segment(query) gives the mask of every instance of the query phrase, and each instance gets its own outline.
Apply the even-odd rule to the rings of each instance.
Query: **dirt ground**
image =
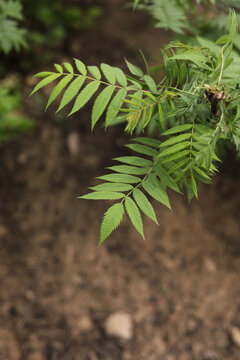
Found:
[[[195,200],[189,205],[184,197],[170,192],[173,212],[154,202],[159,221],[159,227],[145,217],[144,222],[147,241],[143,241],[125,218],[123,224],[101,248],[97,249],[100,220],[109,203],[76,200],[77,196],[86,193],[87,187],[95,183],[94,177],[103,174],[103,169],[111,163],[111,158],[123,154],[122,145],[127,141],[117,127],[105,133],[99,125],[93,135],[89,133],[89,107],[76,116],[70,128],[62,126],[53,120],[51,110],[37,120],[35,129],[31,134],[0,146],[0,360],[240,360],[240,341],[236,332],[240,327],[240,196],[239,175],[231,171],[231,165],[215,178],[213,185],[202,186],[200,190],[200,201]],[[124,0],[113,1],[109,0],[104,3],[104,13],[95,26],[77,38],[71,40],[69,57],[77,56],[88,63],[97,64],[103,61],[121,66],[126,55],[133,61],[139,47],[148,55],[157,55],[157,50],[170,34],[148,28],[149,20],[142,14],[123,9]],[[103,324],[111,313],[123,311],[129,314],[133,321],[133,337],[128,342],[107,336]],[[79,141],[75,156],[71,152],[71,137]],[[74,125],[74,137],[69,136]]]

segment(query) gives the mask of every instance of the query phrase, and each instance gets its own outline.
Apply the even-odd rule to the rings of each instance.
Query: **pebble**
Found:
[[[215,264],[213,260],[207,257],[205,257],[204,262],[204,267],[208,272],[212,274],[216,272],[217,270],[216,264]]]
[[[89,316],[85,315],[86,316],[83,316],[79,319],[78,324],[79,331],[82,333],[84,332],[88,332],[92,330],[94,326]]]
[[[67,143],[69,151],[72,156],[76,156],[79,152],[80,146],[80,138],[78,133],[77,132],[73,132],[69,134],[67,138]]]
[[[234,344],[238,347],[240,347],[240,328],[239,328],[235,326],[233,326],[230,330],[231,338]]]
[[[133,323],[132,319],[130,315],[124,312],[115,312],[108,317],[105,322],[104,328],[107,335],[119,338],[123,340],[127,340],[128,341],[132,339],[133,335]]]

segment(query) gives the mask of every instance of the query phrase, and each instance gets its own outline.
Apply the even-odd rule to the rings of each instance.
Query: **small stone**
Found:
[[[21,153],[21,155],[20,153],[17,159],[19,163],[19,164],[24,165],[28,162],[29,156],[29,155],[25,153]]]
[[[210,273],[215,273],[217,269],[216,265],[213,261],[213,260],[207,257],[204,260],[204,268]]]
[[[69,134],[67,138],[67,143],[69,151],[72,156],[76,156],[79,152],[80,145],[80,141],[79,134],[77,132],[73,132]]]
[[[83,316],[79,319],[78,324],[78,328],[80,333],[87,332],[91,331],[93,328],[93,324],[90,318],[86,315],[87,316]]]
[[[106,319],[105,324],[105,330],[107,335],[119,338],[125,340],[131,340],[133,336],[133,323],[132,319],[130,315],[124,312],[117,312],[112,314]]]
[[[240,329],[237,327],[233,326],[230,330],[231,338],[234,344],[238,347],[240,347]]]

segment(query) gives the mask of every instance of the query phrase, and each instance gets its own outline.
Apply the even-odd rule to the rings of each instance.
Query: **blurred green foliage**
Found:
[[[18,1],[8,0],[10,1],[1,0],[0,3],[0,50],[7,54],[13,49],[19,50],[21,46],[26,46],[26,42],[25,40],[26,34],[26,30],[19,27],[19,21],[23,21],[22,10],[22,4]]]
[[[33,126],[33,122],[27,117],[21,114],[20,110],[22,101],[21,100],[21,90],[19,86],[16,86],[16,81],[14,78],[14,82],[10,79],[10,86],[3,84],[2,86],[0,83],[0,141],[5,141],[14,138],[19,135],[28,132]]]
[[[96,6],[91,6],[85,9],[78,6],[69,6],[62,3],[62,1],[56,0],[22,0],[25,16],[28,20],[27,27],[32,31],[28,33],[29,45],[34,47],[40,45],[51,46],[59,43],[65,40],[69,36],[72,31],[92,26],[97,18],[101,15],[101,9]]]
[[[33,126],[33,122],[29,119],[21,114],[22,101],[20,84],[17,78],[13,81],[12,75],[5,75],[9,73],[12,74],[12,65],[21,71],[28,71],[40,61],[46,61],[47,57],[51,56],[52,49],[64,45],[64,40],[69,38],[74,31],[92,26],[96,20],[101,14],[101,8],[94,6],[84,8],[77,6],[65,5],[62,1],[56,0],[0,0],[0,53],[3,53],[0,62],[0,75],[4,74],[5,79],[0,82],[0,141],[8,140],[29,131]],[[24,47],[25,51],[20,53],[16,63],[16,56],[13,50],[18,52]]]
[[[7,76],[4,81],[0,81],[0,142],[14,138],[20,134],[28,132],[33,126],[33,122],[28,118],[20,113],[22,101],[21,100],[21,91],[18,79],[14,77]],[[19,51],[21,47],[27,47],[26,38],[27,31],[19,26],[19,21],[23,21],[22,8],[21,3],[17,0],[2,0],[0,3],[0,53],[2,52],[8,55],[13,50]],[[1,68],[5,69],[2,63],[1,63]]]

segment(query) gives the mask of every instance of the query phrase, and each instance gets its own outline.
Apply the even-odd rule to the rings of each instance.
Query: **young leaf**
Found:
[[[127,94],[127,90],[123,88],[118,91],[111,101],[107,111],[106,117],[106,121],[105,123],[106,127],[110,125],[111,121],[116,117],[120,109]]]
[[[115,73],[113,69],[110,65],[103,63],[101,65],[101,69],[105,77],[110,84],[114,85],[116,82],[116,78]]]
[[[106,174],[108,175],[104,175],[96,178],[111,182],[115,182],[126,183],[128,184],[141,182],[141,179],[135,176],[130,175],[126,174]]]
[[[125,61],[130,72],[132,74],[139,77],[143,77],[144,74],[143,73],[141,69],[128,61],[128,60],[125,59]]]
[[[111,206],[104,215],[104,217],[101,225],[100,238],[99,247],[108,236],[118,227],[122,220],[124,213],[124,208],[122,203],[118,203]]]
[[[141,166],[145,167],[152,166],[152,161],[150,160],[139,157],[131,156],[124,156],[126,157],[122,157],[114,158],[114,160],[124,163],[137,166]]]
[[[81,61],[77,59],[73,59],[75,60],[75,64],[78,71],[84,76],[88,75],[87,74],[87,70],[85,64]]]
[[[150,218],[157,224],[158,224],[154,210],[151,204],[143,192],[138,189],[134,189],[133,194],[133,196],[137,204],[144,214]]]
[[[78,93],[83,85],[85,81],[85,78],[80,76],[79,76],[71,83],[65,92],[63,96],[59,107],[57,111],[58,112],[72,100]]]
[[[78,96],[73,107],[71,112],[70,112],[69,116],[73,114],[82,108],[90,99],[98,89],[100,85],[100,82],[96,80],[88,84]]]
[[[30,95],[31,96],[40,89],[45,86],[49,84],[61,76],[60,72],[59,74],[54,74],[46,77],[39,82],[34,88]]]
[[[208,70],[212,70],[208,65],[207,67],[206,62],[208,62],[208,58],[207,57],[203,55],[202,51],[197,49],[192,49],[194,50],[187,50],[179,54],[177,54],[168,59],[171,60],[187,60],[192,62],[199,66],[201,68]]]
[[[125,196],[124,194],[119,192],[103,191],[95,191],[93,192],[79,197],[77,198],[92,200],[114,200],[123,198]]]
[[[95,101],[92,112],[92,118],[91,129],[93,130],[94,127],[96,123],[97,122],[107,106],[107,105],[110,100],[113,93],[115,89],[115,87],[111,85],[112,86],[107,86],[98,96]]]
[[[51,105],[51,104],[57,97],[68,84],[72,79],[73,77],[73,75],[67,75],[62,78],[54,88],[52,91],[47,104],[46,109]]]
[[[126,196],[125,202],[125,206],[129,217],[133,225],[143,238],[144,240],[143,225],[141,215],[139,210],[137,206],[133,200],[131,198],[127,197]]]

